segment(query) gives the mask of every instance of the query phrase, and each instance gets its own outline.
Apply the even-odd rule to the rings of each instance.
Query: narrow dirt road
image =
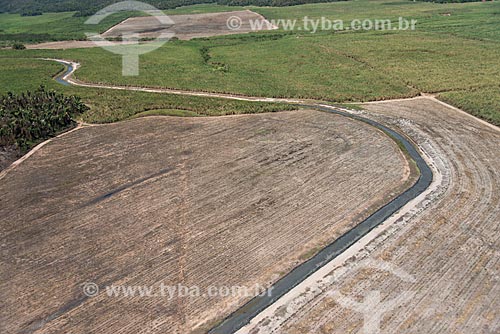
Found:
[[[73,75],[80,66],[79,63],[61,59],[45,59],[43,60],[55,61],[67,66],[67,70],[56,78],[57,81],[63,84],[68,84],[76,86],[85,87],[119,90],[139,91],[157,93],[164,93],[181,95],[194,96],[215,97],[238,100],[248,101],[271,102],[300,103],[305,103],[305,100],[297,99],[271,98],[255,97],[240,95],[217,93],[195,91],[181,90],[165,88],[151,88],[128,86],[117,86],[83,82],[74,78]]]

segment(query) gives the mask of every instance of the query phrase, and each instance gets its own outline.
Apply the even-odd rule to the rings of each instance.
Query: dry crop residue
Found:
[[[368,292],[380,292],[383,303],[410,293],[412,298],[402,301],[397,308],[384,310],[380,328],[382,333],[498,333],[500,329],[500,238],[500,154],[500,131],[472,117],[427,98],[418,98],[405,101],[370,103],[364,106],[368,111],[365,115],[399,128],[431,155],[442,177],[441,184],[423,202],[418,214],[399,221],[357,255],[355,261],[348,262],[331,274],[335,281],[325,277],[325,282],[331,282],[296,299],[294,313],[287,316],[287,307],[281,309],[281,314],[269,317],[258,326],[260,333],[267,333],[272,326],[276,333],[363,333],[363,314],[351,310],[339,297],[339,293],[358,302],[364,302]],[[390,271],[359,264],[384,261],[398,270],[412,276],[413,280],[404,279]]]
[[[217,297],[168,298],[162,297],[109,297],[103,290],[105,285],[171,285],[198,286],[202,292],[209,286],[251,286],[256,283],[267,285],[320,247],[336,238],[394,195],[408,179],[408,165],[394,142],[382,133],[365,124],[332,114],[315,111],[295,111],[268,114],[207,118],[152,117],[102,126],[85,127],[49,143],[12,171],[0,182],[2,270],[0,288],[3,292],[2,333],[104,333],[187,332],[202,331],[243,304],[249,298]],[[81,284],[95,281],[102,290],[97,297],[88,298],[83,295]]]

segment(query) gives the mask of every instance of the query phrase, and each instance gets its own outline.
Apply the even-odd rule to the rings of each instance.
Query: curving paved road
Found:
[[[314,104],[309,105],[305,104],[303,106],[333,113],[367,123],[385,132],[394,140],[403,145],[408,154],[415,162],[420,172],[419,178],[413,186],[385,205],[355,227],[323,249],[313,257],[300,265],[275,283],[272,287],[271,293],[255,297],[224,320],[221,324],[208,332],[214,334],[229,334],[235,332],[247,324],[257,315],[315,272],[345,251],[376,227],[381,224],[409,202],[414,199],[426,190],[432,182],[433,174],[429,166],[413,145],[404,137],[390,128],[372,120],[328,107]]]
[[[398,222],[391,225],[365,247],[357,247],[358,252],[347,251],[357,260],[342,262],[328,271],[321,269],[322,275],[314,274],[315,280],[308,279],[309,284],[300,283],[300,287],[260,314],[247,326],[237,333],[331,333],[362,332],[366,322],[363,317],[367,313],[347,307],[340,294],[365,301],[370,292],[379,292],[384,302],[396,301],[395,308],[370,308],[371,314],[383,313],[379,326],[380,333],[500,333],[500,327],[500,210],[500,157],[497,152],[500,145],[500,129],[477,119],[464,112],[425,97],[407,101],[369,103],[364,105],[370,116],[378,121],[398,127],[422,148],[422,152],[431,157],[435,180],[422,196],[426,198],[406,214],[397,213]],[[403,279],[394,272],[372,267],[368,270],[358,270],[362,264],[383,261],[402,272],[409,274],[411,279]]]
[[[316,103],[306,103],[300,100],[251,97],[223,94],[164,89],[153,89],[138,87],[124,87],[85,83],[72,79],[72,75],[80,65],[76,63],[57,59],[49,59],[62,63],[68,67],[65,72],[55,78],[60,84],[97,88],[154,92],[189,95],[204,96],[252,101],[296,103],[303,107],[312,108],[333,113],[359,121],[364,122],[384,132],[405,148],[408,154],[415,162],[420,172],[417,182],[410,188],[388,203],[351,230],[323,249],[313,257],[297,267],[274,284],[270,290],[271,292],[254,298],[230,315],[221,323],[209,331],[209,333],[227,334],[235,332],[247,324],[257,315],[307,278],[331,261],[337,257],[411,201],[416,198],[428,188],[433,179],[433,173],[426,161],[412,143],[399,133],[373,120],[354,114],[342,109]]]

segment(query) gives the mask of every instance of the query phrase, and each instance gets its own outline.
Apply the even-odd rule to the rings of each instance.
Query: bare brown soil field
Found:
[[[9,147],[4,146],[0,147],[0,172],[7,168],[11,163],[21,157],[22,155],[19,149],[13,145]]]
[[[263,333],[379,333],[498,333],[500,329],[500,180],[500,131],[496,128],[427,97],[409,100],[364,104],[368,111],[365,115],[395,127],[408,134],[433,160],[439,175],[439,184],[412,213],[404,216],[352,258],[318,280],[303,293],[264,318],[259,325],[240,332]],[[354,303],[365,303],[379,292],[382,303],[398,302],[395,307],[384,308],[377,303],[368,308],[370,314],[384,310],[379,332],[374,330],[376,324],[365,320],[361,311],[354,308]],[[374,263],[385,263],[378,267]]]
[[[273,26],[269,23],[258,26],[256,30],[252,30],[249,20],[267,22],[265,18],[259,14],[248,10],[238,11],[199,14],[169,15],[175,25],[166,27],[154,17],[150,16],[138,17],[134,17],[127,19],[111,28],[101,35],[105,38],[118,38],[125,34],[134,33],[139,39],[152,38],[156,38],[163,33],[173,33],[176,38],[183,40],[189,40],[195,38],[234,34],[239,34],[262,30],[272,30],[278,28]],[[95,43],[91,41],[58,41],[25,45],[29,49],[61,49],[84,48],[96,47]],[[227,22],[230,17],[238,17],[241,21],[235,18],[234,24],[242,23],[239,28],[232,30],[228,28]],[[109,45],[113,45],[117,42],[109,42]],[[105,40],[100,44],[105,45]],[[119,42],[122,44],[127,42]]]
[[[169,32],[174,33],[176,37],[182,40],[188,40],[193,38],[214,36],[231,34],[246,33],[253,31],[250,24],[250,20],[257,21],[266,21],[263,16],[249,10],[240,11],[222,12],[198,14],[172,15],[169,16],[174,23],[172,27],[166,27],[153,16],[135,17],[130,18],[111,28],[102,35],[107,38],[120,37],[126,34],[137,33],[139,38],[155,38],[164,32]],[[228,19],[235,18],[233,24],[236,29],[232,30],[228,27]],[[267,25],[263,24],[260,30],[270,30],[271,24]]]
[[[203,293],[210,286],[252,286],[257,283],[265,286],[360,221],[399,192],[409,177],[408,164],[395,143],[384,134],[363,123],[320,111],[295,111],[278,113],[210,118],[151,117],[101,126],[84,127],[49,142],[0,180],[1,279],[2,303],[0,325],[1,333],[180,333],[201,332],[245,302],[250,297],[182,297],[170,299],[164,297],[111,297],[103,290],[107,285],[124,285],[157,286],[162,282],[167,285],[198,286]],[[85,297],[81,285],[86,282],[95,282],[102,290],[97,297]]]

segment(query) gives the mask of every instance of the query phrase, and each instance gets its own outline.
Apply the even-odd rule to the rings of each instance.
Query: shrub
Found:
[[[43,13],[40,11],[29,11],[27,12],[23,12],[22,11],[21,16],[25,17],[30,16],[41,16]]]
[[[19,95],[8,93],[0,98],[0,146],[6,146],[15,144],[21,151],[26,151],[35,144],[40,141],[46,139],[71,126],[75,123],[73,119],[74,116],[82,113],[88,109],[81,101],[79,97],[73,96],[65,96],[54,91],[48,91],[42,86],[35,91],[23,93]]]
[[[17,50],[22,50],[26,49],[26,46],[23,44],[19,43],[15,43],[12,45],[12,49]]]

